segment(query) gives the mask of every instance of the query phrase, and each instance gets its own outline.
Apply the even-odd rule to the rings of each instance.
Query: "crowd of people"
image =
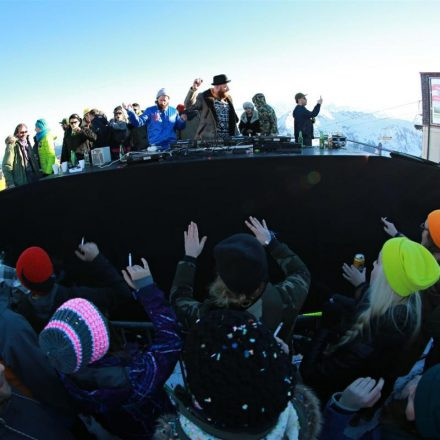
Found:
[[[365,268],[345,263],[341,273],[354,287],[353,295],[332,295],[322,303],[322,316],[312,338],[306,344],[295,328],[310,289],[311,273],[298,255],[268,228],[266,222],[250,216],[244,223],[247,233],[238,233],[221,240],[213,249],[216,273],[205,299],[195,292],[196,265],[207,240],[192,221],[184,232],[184,255],[177,265],[169,295],[159,290],[145,258],[119,272],[93,242],[80,243],[74,253],[80,270],[64,267],[39,246],[23,249],[14,268],[0,265],[0,437],[7,439],[78,439],[97,438],[130,439],[286,439],[291,440],[364,439],[440,439],[440,210],[433,210],[422,223],[420,244],[407,238],[386,218],[380,219],[389,238],[383,244],[369,277]],[[268,269],[269,254],[285,275],[281,282],[271,283]],[[148,320],[153,332],[131,331],[134,316],[141,328]],[[178,369],[181,373],[180,383],[171,385],[170,378]],[[116,323],[125,321],[126,333]]]
[[[165,88],[160,89],[156,95],[154,105],[142,111],[138,103],[117,105],[113,111],[113,118],[109,120],[105,113],[95,108],[85,108],[82,117],[75,112],[60,122],[64,132],[59,162],[74,166],[83,159],[86,164],[91,162],[90,152],[95,148],[110,146],[111,159],[116,160],[129,151],[144,150],[150,145],[160,150],[167,150],[178,140],[203,139],[221,139],[232,136],[275,136],[278,131],[277,119],[274,109],[267,103],[264,94],[258,93],[253,96],[252,101],[243,103],[244,112],[238,119],[229,90],[230,79],[224,73],[213,77],[211,87],[200,93],[203,80],[199,78],[195,79],[187,94],[183,104],[179,104],[176,108],[170,105],[170,96]],[[32,142],[27,125],[23,123],[18,124],[13,135],[7,137],[2,169],[7,189],[33,182],[54,173],[54,166],[58,160],[55,153],[55,140],[45,119],[38,119],[35,124],[35,135]],[[299,93],[295,95],[296,106],[293,112],[295,126],[295,141],[310,147],[313,137],[313,123],[320,110],[321,98],[311,113],[306,107],[307,102],[306,95]]]

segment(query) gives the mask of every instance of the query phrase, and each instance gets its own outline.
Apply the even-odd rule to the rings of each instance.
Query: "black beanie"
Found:
[[[212,425],[220,429],[239,430],[258,432],[273,427],[293,395],[294,381],[292,366],[287,355],[283,352],[270,331],[247,312],[225,309],[213,311],[198,320],[187,336],[183,352],[183,357],[187,372],[189,389],[200,407],[203,415]]]
[[[235,234],[217,244],[214,249],[214,254],[218,274],[225,284],[232,292],[237,293],[252,294],[262,283],[268,281],[268,268],[266,255],[263,247],[254,236],[247,234]]]
[[[419,382],[417,386],[414,402],[415,420],[418,433],[425,438],[440,438],[440,365],[436,365],[425,372]]]

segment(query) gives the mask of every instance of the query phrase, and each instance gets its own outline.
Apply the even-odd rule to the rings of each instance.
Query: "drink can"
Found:
[[[363,254],[359,253],[357,254],[355,254],[353,261],[353,266],[355,266],[359,271],[363,271],[365,267],[365,257]]]

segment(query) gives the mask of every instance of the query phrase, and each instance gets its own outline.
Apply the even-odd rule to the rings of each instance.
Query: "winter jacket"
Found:
[[[124,439],[150,439],[153,432],[156,419],[164,412],[172,410],[170,402],[162,387],[173,371],[181,349],[181,339],[177,332],[177,323],[175,315],[161,291],[152,283],[136,292],[137,297],[154,325],[154,336],[151,346],[139,345],[145,341],[125,347],[123,352],[108,354],[98,361],[71,375],[61,375],[63,382],[83,413],[92,414],[106,430]]]
[[[270,135],[277,134],[278,132],[277,118],[275,112],[272,107],[267,104],[264,95],[258,92],[252,99],[253,102],[259,114],[260,127],[262,135]]]
[[[130,133],[127,122],[121,121],[116,121],[112,119],[109,123],[109,142],[108,144],[110,147],[112,161],[113,160],[119,159],[120,147],[122,145],[125,153],[131,150],[130,143]]]
[[[71,158],[71,151],[74,151],[76,155],[78,160],[83,159],[85,154],[89,152],[90,146],[91,141],[95,141],[97,139],[97,135],[89,128],[85,127],[81,127],[81,129],[79,133],[73,135],[70,126],[64,134],[62,150],[61,155],[61,162],[70,162]]]
[[[339,400],[341,393],[335,393],[327,404],[323,413],[323,426],[319,440],[351,440],[353,437],[345,430],[349,430],[352,425],[352,420],[357,416],[357,412],[348,409],[339,404]],[[404,428],[400,426],[398,420],[394,420],[388,416],[388,420],[385,422],[382,420],[368,431],[355,437],[359,440],[420,440],[427,437],[422,437],[417,434],[415,423],[410,423]]]
[[[176,131],[185,128],[185,121],[182,120],[178,114],[177,110],[173,107],[168,106],[165,110],[160,110],[158,106],[156,105],[146,109],[139,117],[137,114],[130,109],[126,110],[131,124],[136,127],[147,125],[147,129],[149,144],[159,146],[163,149],[170,149],[170,144],[176,141]]]
[[[383,399],[389,394],[396,379],[401,373],[400,368],[410,342],[416,324],[410,320],[406,320],[406,310],[404,305],[399,305],[394,308],[393,315],[396,326],[391,322],[389,314],[371,322],[371,331],[360,334],[354,339],[330,352],[325,352],[327,346],[333,335],[331,330],[322,327],[315,335],[310,349],[305,355],[302,361],[300,370],[305,384],[311,386],[324,403],[335,393],[344,389],[357,378],[361,377],[384,378],[385,384],[382,393]],[[359,306],[354,316],[358,314],[363,306]]]
[[[281,283],[275,284],[268,283],[262,297],[247,310],[263,322],[271,331],[275,331],[280,322],[284,324],[279,336],[289,344],[293,335],[293,331],[297,316],[307,296],[310,284],[310,273],[301,259],[284,244],[273,238],[267,247],[272,257],[276,260],[286,277]],[[209,298],[202,302],[197,301],[194,297],[194,280],[196,268],[196,259],[187,256],[178,263],[170,295],[170,301],[176,311],[179,320],[186,329],[190,328],[200,316],[204,315],[211,310],[217,308],[213,298]]]
[[[136,151],[147,149],[148,145],[147,126],[135,127],[131,124],[127,124],[130,131],[130,142],[131,150]]]
[[[0,406],[0,438],[3,440],[27,440],[31,439],[44,440],[74,440],[73,435],[54,417],[38,402],[21,394],[13,388],[11,397]]]
[[[40,175],[38,161],[33,152],[29,139],[27,137],[27,147],[24,147],[17,141],[13,144],[9,144],[6,146],[2,164],[2,169],[6,182],[6,187],[19,186],[38,180]],[[24,159],[26,154],[28,160]],[[26,148],[26,152],[23,150]]]
[[[99,148],[104,147],[109,145],[109,141],[110,131],[109,123],[104,115],[95,115],[92,121],[90,126],[91,130],[95,133],[96,137],[93,142],[93,148]]]
[[[186,125],[184,129],[178,131],[178,140],[191,140],[195,138],[197,130],[199,126],[200,122],[200,113],[197,111],[185,111],[187,118]]]
[[[239,126],[239,130],[242,135],[247,136],[255,136],[261,132],[259,117],[258,111],[253,110],[252,116],[249,118],[246,112],[243,112],[240,118]]]
[[[0,286],[0,357],[5,366],[9,368],[20,381],[30,392],[34,398],[51,408],[56,414],[72,421],[74,416],[70,399],[58,377],[55,370],[49,364],[46,357],[39,347],[37,335],[26,320],[20,315],[10,310],[8,302],[8,296],[4,294],[4,287],[3,282]]]
[[[227,440],[262,440],[268,438],[274,439],[303,440],[318,440],[321,429],[322,420],[319,401],[311,390],[301,385],[296,385],[294,396],[290,403],[293,408],[293,412],[298,418],[293,422],[295,424],[292,435],[281,437],[282,432],[276,432],[280,424],[281,416],[274,428],[262,438],[261,435],[240,432],[222,431],[208,424],[206,419],[203,419],[188,403],[187,399],[181,397],[178,388],[175,393],[169,390],[171,397],[177,408],[178,416],[170,415],[163,416],[159,421],[153,440],[190,440],[197,439],[202,440],[206,439],[219,438]],[[202,433],[194,434],[190,437],[185,431],[184,425],[188,433],[188,426],[193,427]]]
[[[299,143],[299,132],[302,131],[303,140],[303,144],[307,146],[312,146],[312,139],[314,138],[313,129],[313,123],[311,119],[312,118],[316,117],[319,113],[321,105],[317,103],[312,112],[308,110],[303,106],[297,105],[293,111],[294,125],[294,129],[295,141]]]
[[[218,137],[217,129],[218,119],[215,107],[215,99],[212,93],[211,88],[201,93],[191,87],[185,99],[184,103],[187,111],[198,110],[200,115],[200,120],[195,137],[197,139],[214,139]],[[227,95],[226,100],[229,105],[229,135],[232,136],[239,134],[237,127],[238,117],[235,112],[233,105],[232,96]]]
[[[55,164],[56,158],[54,146],[54,139],[51,133],[49,131],[41,140],[36,142],[36,147],[37,147],[40,166],[42,173],[46,175],[49,175],[53,173],[52,165]]]
[[[50,292],[46,295],[34,298],[30,295],[23,295],[16,308],[16,311],[25,317],[37,333],[40,333],[58,308],[65,302],[70,299],[78,297],[87,299],[92,302],[105,314],[110,314],[111,318],[117,312],[120,307],[133,300],[130,290],[128,286],[120,274],[101,253],[91,262],[84,264],[84,269],[88,271],[99,287],[88,287],[82,286],[66,287],[59,284],[55,284]]]

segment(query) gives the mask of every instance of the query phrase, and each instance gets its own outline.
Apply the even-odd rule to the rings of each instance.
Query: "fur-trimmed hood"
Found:
[[[258,120],[259,118],[258,111],[255,109],[253,109],[253,113],[250,122],[251,124]],[[246,111],[245,111],[241,114],[240,121],[242,121],[244,123],[248,123]]]
[[[303,385],[296,385],[294,396],[291,402],[296,411],[300,428],[299,433],[299,440],[318,440],[322,425],[322,417],[320,409],[320,402],[311,389]],[[177,426],[179,425],[179,420],[177,415],[166,414],[159,418],[156,430],[152,440],[172,440],[179,439]]]

